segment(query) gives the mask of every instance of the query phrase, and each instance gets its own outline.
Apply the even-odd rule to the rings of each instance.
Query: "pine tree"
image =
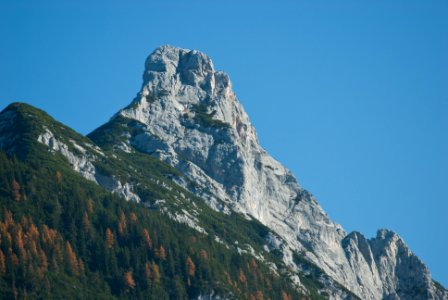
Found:
[[[93,208],[93,201],[90,197],[88,200],[87,198],[87,207],[88,213],[93,213],[94,209]]]
[[[14,224],[13,216],[11,212],[9,210],[5,209],[4,212],[4,222],[6,226],[7,227]]]
[[[11,248],[8,254],[8,255],[10,258],[10,260],[14,267],[17,267],[19,264],[19,260],[16,254],[12,252]]]
[[[200,252],[200,257],[206,261],[208,261],[209,257],[208,259],[208,254],[206,250],[205,249],[201,249]]]
[[[21,200],[20,188],[20,184],[15,180],[13,180],[11,184],[12,193],[15,200],[18,202]]]
[[[85,270],[85,267],[83,261],[82,262],[81,258],[78,259],[78,263],[79,273],[82,274],[83,274]]]

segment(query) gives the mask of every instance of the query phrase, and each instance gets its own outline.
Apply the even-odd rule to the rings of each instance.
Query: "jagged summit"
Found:
[[[201,70],[205,70],[209,73],[214,73],[214,67],[211,58],[206,54],[197,50],[193,50],[177,47],[170,45],[162,45],[154,50],[147,58],[145,64],[145,71],[166,71],[172,66],[176,70],[190,69]]]
[[[169,45],[165,45],[158,48],[151,54],[150,54],[145,63],[144,83],[152,79],[145,77],[151,72],[167,72],[171,74],[180,73],[187,78],[192,76],[188,74],[194,74],[198,76],[205,77],[212,75],[215,72],[212,61],[207,55],[202,52],[195,50],[191,50],[175,47]]]
[[[276,235],[270,236],[270,247],[280,250],[286,264],[294,270],[298,268],[294,261],[294,253],[299,253],[318,266],[335,280],[363,299],[381,299],[385,297],[404,297],[409,290],[400,291],[403,295],[397,294],[397,288],[401,283],[394,267],[405,269],[410,265],[416,266],[418,284],[435,296],[435,291],[426,267],[411,254],[400,257],[401,253],[390,250],[402,244],[390,239],[391,232],[384,232],[371,241],[358,233],[348,234],[338,225],[331,221],[312,195],[301,187],[291,172],[267,153],[259,144],[255,129],[233,91],[229,77],[224,72],[215,72],[211,58],[202,52],[167,46],[162,46],[154,51],[146,60],[142,88],[132,104],[123,109],[110,121],[89,136],[100,144],[113,128],[120,128],[120,140],[108,141],[102,144],[119,151],[147,153],[166,162],[197,183],[194,187],[185,182],[177,182],[206,200],[211,207],[224,213],[229,213],[234,210],[256,219],[273,230]],[[333,288],[332,293],[338,294]]]
[[[143,76],[143,87],[150,82],[149,91],[155,88],[154,83],[161,83],[157,88],[162,88],[162,94],[167,84],[174,83],[170,79],[176,78],[180,84],[187,85],[200,88],[207,92],[214,94],[216,89],[220,90],[232,87],[228,75],[220,71],[215,71],[211,58],[204,53],[197,50],[190,50],[166,45],[158,48],[148,57],[145,63],[145,70]]]
[[[382,229],[377,230],[376,238],[383,239],[401,239],[401,237],[395,232],[386,228],[382,228]]]
[[[144,189],[145,184],[183,191],[170,200],[185,199],[185,194],[194,195],[215,216],[233,219],[239,213],[251,222],[259,222],[266,226],[261,239],[257,237],[264,251],[274,253],[288,270],[288,277],[299,287],[305,287],[301,274],[308,274],[314,282],[319,282],[321,295],[330,295],[330,299],[353,299],[355,294],[362,299],[448,299],[447,291],[433,282],[426,266],[412,253],[398,235],[388,230],[379,230],[376,237],[368,239],[358,232],[348,233],[329,218],[312,195],[301,186],[290,171],[266,152],[258,142],[256,131],[232,89],[229,77],[224,72],[215,72],[211,59],[200,51],[163,46],[154,51],[146,61],[142,87],[131,104],[122,109],[108,122],[84,138],[57,123],[45,114],[27,112],[27,106],[16,104],[0,113],[0,148],[5,148],[4,140],[15,141],[17,129],[11,122],[15,109],[22,108],[25,122],[14,123],[28,126],[32,135],[26,135],[27,140],[36,142],[45,152],[61,154],[79,174],[112,192],[152,208],[152,204],[144,201],[152,191]],[[158,194],[155,202],[175,219],[201,232],[212,232],[210,227],[203,229],[201,212],[194,202],[182,205],[162,206],[169,203],[164,194]],[[245,249],[257,259],[261,253],[251,248]],[[163,166],[170,172],[168,177],[158,171]],[[234,243],[241,250],[237,240],[226,241],[230,244]],[[219,232],[215,237],[217,241],[222,242]]]

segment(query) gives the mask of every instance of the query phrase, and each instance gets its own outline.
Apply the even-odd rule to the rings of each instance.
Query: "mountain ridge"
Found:
[[[346,253],[339,244],[347,235],[340,226],[332,223],[313,197],[299,185],[292,174],[271,157],[259,146],[256,132],[232,90],[230,79],[221,72],[214,72],[213,64],[208,56],[198,51],[178,48],[171,46],[162,46],[154,51],[145,62],[144,80],[139,96],[133,102],[132,107],[121,110],[118,114],[126,118],[137,120],[146,126],[146,133],[128,139],[129,146],[158,157],[187,174],[214,187],[214,195],[234,200],[229,202],[240,211],[247,212],[271,228],[277,227],[276,232],[281,231],[289,246],[306,252],[310,260],[316,263],[337,280],[353,291],[367,298],[378,299],[383,297],[383,293],[395,293],[382,285],[380,280],[358,278],[346,258]],[[196,112],[190,105],[208,105],[207,113],[223,123],[230,124],[230,128],[215,128],[196,122],[197,128],[182,120],[184,116],[193,115],[189,118],[197,121]],[[278,184],[272,184],[268,187],[277,191],[268,191],[260,184],[261,178],[267,178],[271,181],[282,176]],[[275,212],[280,218],[269,214],[269,210],[274,210],[279,201],[285,203],[280,211]],[[284,229],[280,229],[294,214],[297,218]],[[231,170],[231,174],[220,174],[218,169]],[[232,165],[222,166],[221,161],[230,160]],[[223,141],[224,146],[216,145],[215,140]],[[146,95],[153,95],[152,101],[147,101]],[[374,285],[370,290],[361,287]],[[224,83],[219,82],[221,78],[225,78]],[[174,140],[180,135],[180,142]],[[285,183],[290,186],[284,190]],[[274,200],[266,198],[269,194]],[[270,202],[271,206],[263,206]],[[369,281],[358,284],[362,280]],[[231,181],[240,180],[235,184]],[[319,218],[323,223],[316,222]]]
[[[249,298],[256,294],[279,298],[284,294],[288,297],[298,297],[312,290],[312,285],[299,293],[286,277],[280,277],[277,272],[286,272],[277,259],[261,249],[262,236],[267,229],[254,221],[248,221],[236,214],[226,217],[216,214],[186,191],[176,188],[169,178],[176,176],[175,170],[146,155],[131,158],[117,154],[115,158],[105,150],[100,150],[107,159],[106,164],[95,160],[91,161],[95,169],[94,175],[108,176],[120,180],[126,179],[126,172],[131,172],[136,179],[140,179],[139,193],[144,203],[140,203],[117,190],[111,190],[101,181],[82,172],[76,165],[77,161],[71,157],[81,158],[88,146],[81,142],[93,142],[78,134],[74,135],[69,128],[54,120],[42,111],[26,104],[14,103],[0,113],[1,133],[8,132],[19,124],[29,123],[25,130],[21,129],[15,133],[27,135],[26,146],[31,149],[17,161],[15,157],[16,144],[9,153],[10,157],[5,157],[3,143],[0,154],[0,205],[0,222],[10,223],[10,211],[14,221],[30,218],[61,233],[63,239],[69,240],[76,256],[83,258],[84,273],[73,276],[69,268],[60,275],[61,268],[45,267],[43,282],[52,286],[60,283],[52,277],[57,274],[64,280],[89,291],[91,286],[85,286],[80,280],[100,281],[101,290],[88,297],[97,298],[177,299],[176,294],[182,299],[222,299]],[[14,293],[38,298],[42,292],[31,287],[40,285],[31,277],[9,266],[17,255],[20,264],[27,264],[26,256],[20,254],[20,244],[9,250],[1,223],[0,249],[5,255],[0,255],[0,289],[5,297],[14,298]],[[117,271],[107,269],[100,262],[104,259],[110,259],[111,252],[102,252],[95,243],[88,248],[89,256],[79,251],[90,241],[83,230],[72,229],[66,232],[66,222],[76,222],[78,228],[85,228],[85,213],[82,209],[86,209],[95,234],[96,243],[109,243],[105,226],[110,226],[116,242],[119,261],[109,261]],[[121,211],[126,211],[125,222],[140,224],[130,220],[132,211],[142,223],[153,222],[151,227],[141,228],[133,234],[131,241],[124,239],[117,218],[121,218]],[[150,268],[159,270],[161,278],[157,285],[149,286],[144,280],[153,280],[138,262],[149,258]],[[190,273],[195,275],[188,275],[183,267],[184,254],[178,252],[178,243],[183,243],[183,251],[190,254],[193,266],[205,273],[199,273],[190,268]],[[152,245],[164,246],[167,258],[160,260],[159,250],[153,248],[150,252],[141,248],[148,243],[144,228],[151,232]],[[138,288],[138,293],[132,291],[123,280],[130,268],[134,271],[133,277]],[[60,288],[54,297],[76,298],[70,289]],[[109,210],[107,215],[90,212],[90,206],[107,210],[112,204],[114,211]],[[122,250],[138,257],[137,261],[122,260]],[[19,198],[15,189],[11,198],[10,181],[19,186]],[[51,216],[57,207],[61,212],[67,219]],[[249,263],[258,269],[255,275],[248,275],[255,270],[246,269]],[[11,112],[16,113],[15,122],[3,122],[11,117]],[[54,259],[63,264],[51,252],[47,253],[48,260]],[[200,262],[205,256],[211,264],[207,267]],[[51,140],[39,138],[51,131]],[[1,257],[7,257],[4,274]],[[44,216],[50,208],[49,222]],[[264,256],[251,262],[260,253]],[[172,264],[179,266],[174,273]],[[102,276],[96,279],[95,270]],[[179,279],[175,274],[187,277]],[[3,284],[9,281],[9,289]],[[235,240],[240,242],[236,245],[231,244]],[[198,211],[202,214],[197,216],[193,215]],[[238,276],[245,279],[238,282]],[[183,234],[178,236],[173,230]],[[163,233],[170,238],[162,238]],[[21,279],[13,281],[14,276]],[[204,248],[197,248],[198,243]],[[63,297],[60,292],[67,293]]]
[[[312,195],[301,187],[290,172],[266,153],[258,144],[256,132],[232,90],[229,77],[224,72],[215,72],[210,58],[203,53],[169,46],[157,48],[146,60],[142,89],[132,103],[112,117],[110,121],[88,135],[89,139],[72,142],[69,138],[58,144],[58,134],[44,128],[38,133],[37,142],[62,155],[72,163],[72,168],[82,176],[129,200],[146,203],[138,182],[130,182],[136,174],[128,168],[129,175],[118,177],[111,173],[106,174],[107,166],[97,164],[106,151],[107,159],[116,166],[120,163],[112,156],[132,155],[151,156],[172,166],[179,172],[171,178],[174,184],[203,199],[215,212],[230,216],[234,211],[243,214],[247,220],[258,220],[280,236],[268,235],[267,242],[270,251],[279,251],[283,262],[295,272],[299,273],[309,266],[301,264],[303,259],[317,265],[325,273],[363,299],[446,299],[447,294],[431,280],[429,272],[422,262],[412,254],[398,235],[389,231],[378,231],[377,237],[368,240],[361,234],[355,232],[348,234],[338,225],[334,224],[320,207]],[[320,280],[333,287],[324,291],[334,299],[347,299],[351,297],[328,278]],[[403,266],[418,270],[409,277],[403,276],[404,268],[398,276],[394,270]],[[190,228],[197,226],[190,216],[183,219]],[[401,277],[410,280],[411,287],[399,281]],[[306,279],[297,277],[299,286]],[[0,137],[3,128],[0,117]],[[7,148],[5,144],[0,143],[0,148]],[[296,257],[300,252],[304,258]],[[92,147],[84,144],[92,142]],[[82,166],[88,167],[85,173]]]

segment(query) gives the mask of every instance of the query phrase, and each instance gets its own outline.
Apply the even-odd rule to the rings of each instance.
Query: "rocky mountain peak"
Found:
[[[142,88],[131,104],[122,110],[109,122],[91,134],[92,139],[97,141],[110,133],[112,128],[121,128],[119,139],[113,139],[112,145],[104,145],[119,151],[131,152],[136,151],[146,153],[171,165],[193,182],[181,181],[175,182],[205,200],[209,206],[218,211],[228,214],[233,210],[257,220],[271,229],[275,234],[269,236],[269,247],[281,252],[283,260],[291,270],[300,270],[294,259],[299,254],[316,265],[334,280],[363,299],[423,299],[419,293],[409,298],[413,285],[417,285],[435,299],[446,299],[445,294],[439,296],[426,268],[408,249],[399,236],[389,230],[380,230],[376,238],[368,239],[358,232],[347,235],[343,228],[329,218],[312,195],[301,187],[291,172],[266,152],[259,144],[255,130],[241,104],[232,90],[230,79],[225,73],[215,71],[211,59],[201,51],[163,46],[154,51],[146,60]],[[405,275],[411,267],[415,269],[413,280]]]
[[[182,65],[186,67],[193,68],[200,68],[204,67],[213,69],[213,65],[211,60],[209,56],[202,52],[197,50],[192,50],[173,46],[169,45],[162,45],[154,50],[148,57],[145,63],[146,69],[150,69],[158,64],[171,63],[175,66]],[[162,70],[152,69],[156,71],[160,71]],[[189,62],[191,64],[186,64]]]
[[[205,92],[213,95],[217,90],[230,89],[231,85],[229,78],[224,72],[215,72],[211,58],[204,53],[197,50],[190,50],[166,45],[158,48],[150,54],[145,63],[145,70],[143,76],[143,87],[148,86],[148,91],[154,91],[157,86],[164,94],[171,90],[165,88],[176,79],[180,85],[186,85],[199,88]],[[160,83],[155,87],[153,83]]]
[[[376,237],[377,239],[386,240],[396,240],[401,239],[396,232],[383,228],[377,231]]]
[[[258,143],[256,132],[243,108],[234,94],[229,76],[223,72],[214,70],[212,60],[205,54],[197,50],[191,50],[164,45],[158,48],[146,58],[142,89],[134,100],[131,105],[122,110],[117,114],[127,118],[134,119],[153,128],[153,134],[158,135],[169,132],[179,137],[184,135],[184,128],[195,128],[201,131],[208,131],[208,135],[221,135],[223,130],[229,129],[227,136],[238,141],[244,147],[250,144]]]
[[[214,68],[211,59],[205,54],[197,50],[191,50],[175,47],[169,45],[165,45],[158,48],[150,54],[145,63],[145,74],[152,71],[159,72],[166,72],[171,74],[178,73],[185,73],[190,72],[205,77],[210,74],[214,74]]]

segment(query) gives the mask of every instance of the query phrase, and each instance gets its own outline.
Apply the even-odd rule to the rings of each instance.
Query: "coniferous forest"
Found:
[[[158,210],[138,203],[127,201],[75,173],[62,155],[50,152],[37,142],[34,134],[43,126],[61,126],[44,113],[29,106],[16,104],[6,108],[17,113],[17,122],[7,129],[7,134],[15,134],[14,143],[6,146],[0,153],[0,281],[1,299],[107,299],[116,298],[139,299],[187,299],[196,298],[204,294],[225,295],[229,298],[242,299],[299,299],[298,292],[289,281],[263,262],[246,253],[241,253],[216,240],[213,235],[201,233],[185,225],[172,220]],[[246,221],[235,214],[233,221],[227,223],[209,213],[209,231],[220,231],[221,236],[250,236],[265,235],[265,227]],[[147,194],[146,203],[162,192],[153,187]],[[67,127],[62,129],[69,134],[74,135]]]
[[[2,210],[0,214],[0,285],[3,299],[26,298],[56,299],[69,298],[103,298],[120,297],[140,299],[183,299],[196,297],[202,292],[212,288],[215,292],[230,291],[236,296],[243,295],[256,299],[271,298],[291,299],[297,294],[264,266],[260,266],[253,257],[233,253],[209,238],[181,224],[168,220],[156,212],[126,201],[105,191],[75,174],[57,170],[36,161],[33,167],[1,152],[0,157],[0,193]]]

